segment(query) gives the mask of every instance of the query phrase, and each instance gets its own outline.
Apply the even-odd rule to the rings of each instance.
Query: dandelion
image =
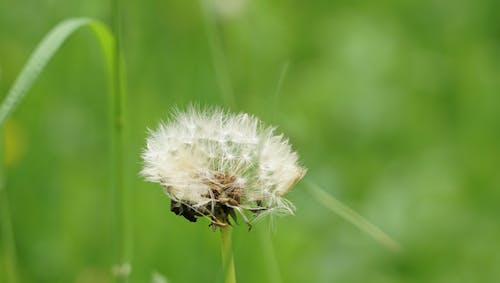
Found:
[[[283,198],[304,175],[307,170],[298,164],[298,156],[292,149],[287,139],[282,135],[275,134],[275,128],[264,126],[256,117],[244,113],[234,114],[228,113],[218,108],[199,110],[192,107],[185,112],[176,111],[169,122],[160,124],[156,131],[150,131],[146,147],[142,155],[144,167],[141,173],[148,181],[160,183],[171,200],[171,211],[195,223],[200,216],[209,219],[214,230],[218,227],[225,227],[232,224],[230,218],[236,223],[238,214],[251,227],[250,222],[267,214],[293,214],[294,210],[292,203]]]

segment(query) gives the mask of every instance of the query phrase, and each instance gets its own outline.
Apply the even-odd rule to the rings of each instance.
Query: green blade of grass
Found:
[[[0,126],[4,124],[7,118],[22,99],[43,70],[46,65],[64,42],[71,35],[77,30],[82,27],[88,27],[92,29],[97,37],[106,58],[107,68],[110,72],[112,64],[114,60],[112,52],[114,39],[108,28],[98,21],[86,18],[76,18],[63,21],[47,34],[31,55],[26,64],[12,86],[9,90],[3,102],[0,106]]]
[[[111,0],[111,14],[112,30],[116,40],[112,43],[114,59],[111,63],[111,71],[108,78],[113,82],[109,84],[114,87],[111,91],[112,97],[111,109],[113,126],[111,139],[113,160],[113,194],[115,198],[114,205],[115,214],[114,229],[117,242],[116,245],[116,270],[122,271],[115,273],[115,282],[125,283],[128,282],[131,269],[131,265],[130,261],[131,257],[131,234],[130,200],[129,191],[126,187],[124,172],[124,154],[125,142],[123,130],[125,122],[123,113],[126,88],[124,77],[125,77],[125,72],[123,56],[121,32],[121,0]]]
[[[6,120],[24,98],[27,92],[36,80],[47,64],[67,39],[78,30],[85,27],[90,29],[97,39],[104,56],[106,68],[110,98],[110,114],[112,122],[111,134],[112,154],[112,190],[114,198],[114,218],[115,260],[119,266],[127,266],[127,229],[125,229],[125,217],[127,208],[123,177],[123,117],[123,103],[124,91],[122,59],[117,41],[108,27],[101,22],[88,18],[72,18],[62,22],[52,29],[43,39],[33,52],[12,86],[7,93],[0,107],[0,127],[4,125]],[[13,242],[4,244],[10,247],[14,247]],[[117,277],[127,277],[127,275],[121,274]],[[14,237],[3,237],[8,240]],[[9,201],[6,197],[4,201]],[[113,17],[116,18],[116,12]],[[115,18],[115,26],[117,21]]]
[[[378,227],[370,222],[355,211],[329,194],[317,185],[311,182],[306,182],[308,190],[315,199],[324,206],[364,232],[381,244],[391,250],[396,252],[401,250],[401,247],[399,243],[393,239]]]

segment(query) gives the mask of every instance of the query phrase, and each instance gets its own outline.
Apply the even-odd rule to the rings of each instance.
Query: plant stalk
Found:
[[[17,259],[13,229],[11,219],[9,202],[7,192],[5,188],[0,189],[1,207],[1,212],[2,216],[1,223],[3,233],[2,237],[3,241],[2,245],[5,252],[4,256],[5,256],[4,262],[5,264],[5,279],[7,283],[14,283],[18,282],[17,269]]]
[[[218,32],[217,21],[215,17],[214,7],[213,1],[207,0],[200,0],[202,10],[204,18],[206,32],[210,47],[211,56],[213,61],[213,65],[218,86],[219,86],[223,99],[223,101],[231,107],[236,107],[236,101],[228,68],[226,56],[224,52],[222,42]]]
[[[220,227],[221,243],[222,260],[224,276],[224,283],[236,283],[235,269],[234,264],[234,260],[232,250],[231,227]]]
[[[123,132],[124,122],[123,112],[124,96],[123,64],[122,57],[121,20],[120,16],[121,12],[120,0],[112,0],[112,31],[115,36],[113,58],[111,76],[112,85],[111,90],[111,111],[112,115],[111,119],[112,123],[112,153],[113,191],[115,202],[115,224],[114,238],[116,241],[116,247],[115,264],[117,264],[115,272],[116,278],[116,282],[127,282],[130,269],[130,263],[128,246],[129,240],[129,230],[127,226],[128,201],[127,190],[124,179],[124,136]]]
[[[0,197],[1,219],[0,226],[3,233],[1,235],[4,254],[5,272],[5,278],[3,278],[8,283],[14,283],[18,282],[17,263],[17,258],[14,231],[12,225],[8,192],[6,187],[5,172],[6,167],[5,164],[5,156],[3,155],[5,151],[4,140],[4,129],[0,129]],[[1,275],[0,280],[2,280]]]
[[[258,232],[260,237],[260,241],[262,245],[262,248],[264,252],[266,266],[268,270],[268,282],[273,283],[283,283],[282,279],[281,274],[276,255],[274,246],[272,240],[270,236],[270,231],[265,229],[259,229]]]
[[[381,244],[391,250],[395,252],[401,251],[401,247],[399,243],[393,239],[378,227],[370,222],[351,208],[341,202],[313,183],[307,182],[307,187],[312,196],[321,204],[364,232]]]
[[[124,274],[128,275],[129,263],[127,253],[128,230],[125,225],[131,222],[124,216],[128,213],[127,204],[127,195],[124,187],[123,160],[124,145],[123,130],[123,99],[125,91],[123,80],[124,69],[122,65],[121,57],[118,9],[118,0],[113,0],[113,12],[114,31],[117,36],[116,40],[108,28],[100,22],[89,18],[73,18],[63,21],[50,31],[37,46],[4,98],[0,106],[0,126],[3,126],[6,120],[16,107],[22,100],[45,67],[61,46],[75,31],[85,26],[91,29],[101,45],[107,69],[110,98],[110,109],[112,152],[111,162],[114,211],[114,219],[113,224],[115,232],[114,238],[116,243],[114,251],[116,261],[120,275]],[[1,214],[2,220],[0,224],[3,232],[2,243],[10,260],[11,267],[7,266],[8,270],[9,282],[15,282],[19,275],[16,271],[14,238],[8,203],[7,189],[0,189]],[[3,165],[0,159],[0,166]]]

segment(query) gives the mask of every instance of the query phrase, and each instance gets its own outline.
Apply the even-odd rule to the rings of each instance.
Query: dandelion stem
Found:
[[[223,263],[224,281],[226,283],[236,283],[234,260],[232,250],[231,227],[220,227],[221,239],[222,265]]]

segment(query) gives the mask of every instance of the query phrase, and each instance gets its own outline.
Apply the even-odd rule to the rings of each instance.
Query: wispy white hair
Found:
[[[156,130],[150,130],[145,149],[142,155],[144,166],[141,173],[148,181],[160,183],[171,199],[184,203],[194,208],[206,205],[214,200],[210,195],[210,184],[220,184],[220,173],[233,178],[234,182],[241,190],[241,202],[238,207],[243,209],[292,214],[294,210],[293,205],[283,197],[305,175],[306,169],[298,164],[298,155],[292,149],[287,139],[282,134],[275,134],[275,128],[265,126],[254,116],[245,113],[233,114],[226,112],[219,108],[210,108],[203,110],[191,107],[186,111],[175,111],[169,121],[160,124]]]

